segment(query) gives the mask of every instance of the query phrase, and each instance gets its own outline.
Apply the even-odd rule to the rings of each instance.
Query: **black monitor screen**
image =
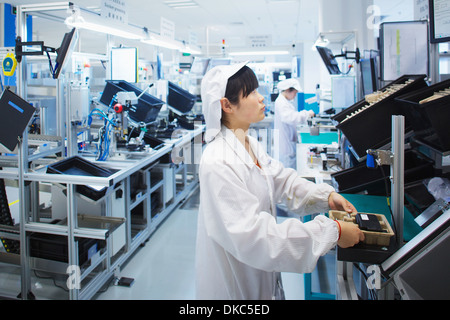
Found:
[[[364,59],[360,60],[361,74],[362,79],[363,91],[364,95],[370,94],[376,91],[377,89],[377,79],[375,63],[375,59],[371,58],[367,59]]]
[[[330,49],[324,47],[316,46],[316,47],[330,74],[340,74],[340,72],[337,61],[336,61],[335,57]]]
[[[190,70],[190,73],[198,75],[204,75],[206,72],[207,71],[210,60],[209,58],[205,58],[195,57]]]
[[[13,152],[18,143],[18,137],[22,137],[23,134],[35,110],[33,106],[19,96],[7,89],[5,89],[0,98],[0,143]]]
[[[450,4],[448,0],[429,0],[429,7],[430,29],[430,34],[431,32],[430,41],[433,43],[446,42],[450,41]]]
[[[54,80],[58,78],[62,70],[64,69],[68,59],[78,39],[78,35],[74,27],[71,31],[65,34],[60,47],[55,51],[57,51],[57,55],[55,68],[53,76]]]

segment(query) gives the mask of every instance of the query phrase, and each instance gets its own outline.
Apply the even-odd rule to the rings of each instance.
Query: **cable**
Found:
[[[109,135],[112,128],[116,127],[116,123],[111,119],[109,117],[105,112],[95,107],[88,116],[88,121],[87,125],[90,126],[92,122],[92,116],[96,115],[104,119],[104,124],[99,130],[98,138],[99,136],[97,161],[106,161],[109,155],[109,150],[111,142]],[[110,108],[107,109],[110,110]]]
[[[99,151],[97,159],[99,161],[106,161],[109,155],[109,150],[111,142],[111,140],[109,136],[112,129],[111,124],[111,122],[105,119],[105,124],[99,131]]]
[[[49,62],[49,66],[50,72],[52,76],[53,79],[55,75],[55,69],[57,68],[53,69],[53,68],[49,52],[48,51],[46,52]]]
[[[354,66],[353,63],[349,65],[349,68],[347,72],[341,72],[342,75],[348,75]]]
[[[63,285],[59,285],[56,280],[55,277],[51,276],[46,276],[38,275],[37,271],[35,270],[33,271],[36,277],[42,279],[49,279],[53,281],[54,286],[62,289],[66,292],[69,292],[69,289]]]
[[[89,127],[92,121],[92,115],[97,115],[101,117],[112,124],[113,126],[117,125],[110,119],[109,119],[108,115],[103,111],[97,108],[94,108],[91,112],[88,117],[88,125]]]

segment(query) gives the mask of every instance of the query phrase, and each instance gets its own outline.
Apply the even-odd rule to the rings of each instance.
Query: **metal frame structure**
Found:
[[[126,159],[111,159],[97,164],[114,169],[115,173],[108,177],[91,177],[71,175],[69,180],[66,175],[50,174],[45,173],[46,166],[56,160],[45,157],[54,154],[65,154],[64,142],[66,137],[68,142],[77,143],[76,139],[71,139],[73,131],[69,124],[65,129],[64,123],[70,121],[69,117],[64,117],[63,107],[66,103],[66,109],[70,108],[70,102],[64,100],[65,77],[61,75],[56,84],[57,136],[50,139],[59,142],[57,148],[32,156],[28,156],[28,133],[24,132],[18,146],[18,157],[8,157],[17,159],[0,159],[12,167],[0,172],[0,178],[18,181],[20,207],[20,230],[1,228],[0,235],[20,241],[20,255],[6,253],[0,255],[0,261],[20,265],[21,269],[21,299],[31,299],[35,298],[31,289],[31,270],[36,269],[65,274],[69,272],[68,266],[79,266],[78,238],[87,238],[105,241],[107,247],[102,251],[98,251],[95,260],[91,259],[89,266],[80,272],[78,280],[83,286],[70,286],[69,291],[69,299],[91,299],[117,272],[132,255],[139,246],[145,243],[156,229],[173,210],[198,187],[197,162],[190,162],[185,151],[189,149],[194,150],[200,145],[204,126],[198,124],[194,130],[185,130],[182,136],[176,139],[167,140],[160,148],[149,153],[138,153]],[[82,227],[78,225],[80,217],[77,205],[80,197],[75,189],[79,185],[95,185],[114,188],[119,185],[124,193],[124,218],[112,217],[112,210],[109,200],[113,193],[107,193],[101,201],[105,201],[105,215],[92,217],[83,215],[83,219],[88,219],[92,227]],[[55,185],[65,185],[67,213],[67,224],[52,224],[39,221],[39,195],[40,183]],[[68,243],[68,263],[58,262],[30,256],[30,233],[37,233],[66,236]],[[70,7],[68,2],[17,6],[17,36],[26,39],[26,15],[30,13],[42,15],[50,11],[59,10],[66,10]],[[172,174],[162,177],[158,183],[152,185],[152,176],[157,168],[161,166],[161,159],[174,150],[182,150],[181,162],[177,165],[169,164],[165,165]],[[125,225],[125,244],[114,257],[110,255],[111,235],[120,225]],[[26,99],[27,95],[26,78],[27,59],[25,55],[22,62],[17,69],[17,93]],[[169,199],[164,199],[162,205],[157,208],[157,212],[151,212],[152,192],[163,192],[166,185],[170,186],[173,197]],[[133,200],[130,195],[132,174],[142,174],[145,187],[140,196]],[[133,235],[132,212],[139,204],[143,205],[143,225]],[[67,145],[68,155],[72,155],[73,148]],[[48,137],[33,136],[33,138],[44,139]],[[176,189],[177,183],[182,187],[180,191]]]
[[[404,196],[404,141],[405,137],[404,133],[405,127],[404,116],[393,115],[392,118],[392,140],[391,144],[392,148],[391,179],[393,221],[396,229],[396,242],[399,248],[403,245]],[[348,300],[357,300],[358,296],[353,278],[353,262],[343,261],[337,261],[337,284],[336,293],[337,299]],[[381,296],[385,297],[390,296],[389,287],[384,287]]]

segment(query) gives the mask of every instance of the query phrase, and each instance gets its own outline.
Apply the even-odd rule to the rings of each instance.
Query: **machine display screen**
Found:
[[[0,143],[13,152],[18,143],[18,137],[21,137],[35,111],[34,107],[26,101],[8,89],[5,89],[0,98]]]

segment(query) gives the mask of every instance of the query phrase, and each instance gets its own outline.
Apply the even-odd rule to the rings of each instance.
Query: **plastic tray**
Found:
[[[68,241],[66,236],[55,235],[39,233],[35,233],[30,236],[30,256],[50,260],[68,263]],[[105,242],[100,240],[84,238],[79,238],[77,239],[79,258],[79,265],[84,264],[91,257],[91,253],[95,253],[105,246]]]
[[[406,118],[415,134],[415,136],[424,142],[441,151],[450,151],[450,127],[449,123],[450,115],[450,94],[446,95],[434,100],[421,104],[421,101],[432,96],[439,91],[450,88],[450,79],[408,94],[397,97],[396,101],[401,105]]]
[[[348,139],[358,157],[363,158],[366,154],[366,150],[379,148],[387,144],[391,141],[392,132],[392,115],[404,115],[403,109],[396,103],[395,98],[401,95],[426,87],[425,75],[404,75],[378,91],[383,92],[394,87],[395,85],[404,84],[409,80],[413,80],[412,82],[362,111],[357,112],[370,105],[366,100],[362,100],[331,118],[339,123],[335,126],[343,132]],[[347,115],[352,117],[347,119]],[[405,125],[407,130],[408,123]]]
[[[85,176],[103,177],[107,177],[111,176],[114,172],[108,169],[99,166],[85,159],[78,156],[74,156],[60,161],[52,164],[47,167],[47,173],[58,174],[76,175]],[[89,198],[96,201],[105,195],[109,188],[110,187],[105,187],[99,190],[95,188],[85,185],[77,185],[76,188],[77,192],[84,195]]]
[[[384,232],[377,232],[362,230],[365,236],[365,240],[362,242],[368,245],[385,246],[389,246],[391,237],[395,235],[389,223],[384,215],[378,214],[373,214],[377,217]],[[329,213],[329,217],[334,220],[349,222],[356,224],[355,218],[356,214],[354,213],[350,214],[350,217],[348,217],[348,213],[344,211],[330,210]]]
[[[390,186],[391,184],[388,177],[390,176],[390,170],[389,166],[382,166],[382,168],[374,169],[367,168],[366,163],[360,163],[357,166],[334,173],[331,174],[333,185],[340,193],[357,193],[364,192],[371,195],[386,195],[386,192],[385,179],[388,186],[388,192],[390,192]],[[435,172],[432,161],[425,157],[415,150],[410,149],[405,151],[405,171],[404,175],[405,183],[410,183],[422,179],[435,176]],[[381,169],[384,171],[384,178],[383,175]]]
[[[127,110],[131,119],[137,122],[142,122],[147,123],[155,121],[164,102],[151,95],[145,92],[139,99],[137,104]],[[100,99],[100,102],[108,106],[115,103],[114,97],[117,92],[121,91],[130,92],[134,92],[138,97],[142,92],[143,90],[125,81],[119,81],[107,80],[104,90]]]
[[[190,93],[186,90],[180,87],[169,81],[168,84],[168,105],[176,109],[183,114],[187,113],[191,111],[196,101],[196,96]]]

